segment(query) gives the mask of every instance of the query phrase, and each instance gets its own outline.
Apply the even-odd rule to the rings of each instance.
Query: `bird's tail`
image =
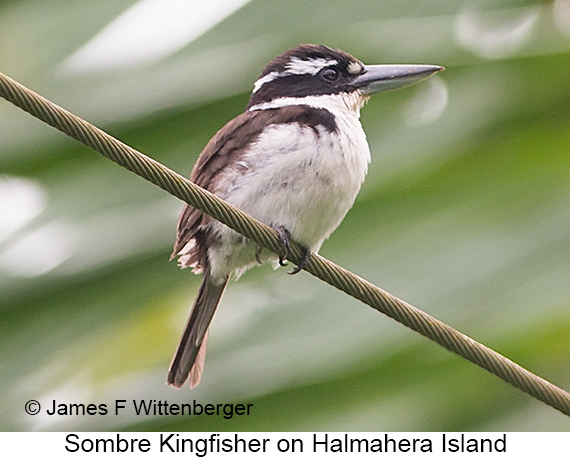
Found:
[[[186,325],[177,350],[171,363],[167,379],[167,383],[177,388],[181,387],[190,376],[190,388],[196,387],[200,381],[204,367],[209,326],[219,303],[228,281],[228,275],[220,281],[213,281],[208,268],[205,268],[203,280]]]

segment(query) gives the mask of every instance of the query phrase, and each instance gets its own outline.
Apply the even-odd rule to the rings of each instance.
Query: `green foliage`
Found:
[[[259,71],[275,54],[301,42],[318,42],[342,48],[369,63],[427,63],[444,65],[448,69],[436,78],[409,90],[376,96],[363,111],[362,120],[369,137],[373,159],[368,178],[352,212],[324,246],[321,253],[568,390],[569,386],[570,284],[570,91],[568,83],[570,31],[559,2],[502,1],[498,2],[429,1],[252,1],[175,53],[143,65],[86,73],[70,71],[67,59],[132,2],[59,2],[5,2],[0,5],[0,70],[181,173],[188,173],[201,149],[217,129],[242,110]],[[229,287],[212,327],[205,377],[197,390],[166,388],[166,371],[200,280],[168,260],[181,203],[5,103],[0,103],[0,208],[5,216],[0,221],[0,374],[0,430],[337,430],[341,431],[440,430],[568,430],[566,417],[303,273],[293,277],[267,267],[255,269]],[[253,403],[252,415],[232,418],[118,415],[55,418],[44,413],[51,401],[114,405],[115,399],[146,399],[174,402]],[[23,404],[32,398],[41,401],[44,411],[37,416],[26,416]]]

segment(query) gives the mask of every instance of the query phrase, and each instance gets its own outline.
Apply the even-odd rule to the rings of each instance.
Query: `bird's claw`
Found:
[[[292,275],[296,274],[302,270],[307,264],[310,259],[312,254],[310,249],[306,247],[303,247],[303,254],[298,265],[292,270],[287,273],[291,275]]]
[[[279,266],[286,266],[287,264],[286,260],[290,251],[290,240],[289,242],[290,235],[288,231],[282,226],[273,227],[278,233],[281,244],[282,252],[279,256]]]
[[[272,226],[278,233],[281,245],[281,252],[282,252],[279,256],[279,266],[286,266],[287,264],[286,260],[290,250],[289,234],[287,230],[282,226]],[[255,252],[255,259],[258,264],[262,264],[261,257],[260,257],[263,247],[256,243]]]
[[[288,231],[282,226],[278,226],[273,228],[278,232],[282,247],[283,254],[279,255],[279,262],[280,266],[286,266],[287,264],[286,260],[290,252],[290,235]],[[309,248],[303,246],[303,254],[301,259],[298,265],[292,270],[288,274],[292,275],[296,274],[302,270],[307,264],[311,256],[311,252]]]

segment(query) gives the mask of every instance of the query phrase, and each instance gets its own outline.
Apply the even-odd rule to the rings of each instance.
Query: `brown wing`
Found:
[[[215,194],[215,177],[227,167],[232,165],[241,158],[246,151],[248,146],[261,132],[266,124],[260,120],[259,112],[246,112],[233,119],[215,134],[204,149],[192,171],[190,179],[195,183]],[[192,206],[187,204],[184,208],[178,221],[177,238],[171,258],[183,254],[188,256],[183,266],[196,266],[199,273],[205,267],[204,262],[207,248],[213,240],[205,228],[211,218]],[[182,252],[187,244],[194,239],[194,246],[187,252]]]
[[[329,131],[333,132],[336,128],[334,115],[325,109],[311,107],[306,105],[293,105],[275,109],[248,111],[233,119],[214,135],[201,154],[191,174],[191,180],[205,189],[215,193],[216,176],[229,166],[240,160],[247,151],[248,146],[253,143],[266,126],[273,124],[286,124],[295,122],[303,126],[310,126],[318,134],[317,126],[322,126]],[[178,233],[172,257],[183,254],[185,258],[182,266],[196,266],[196,272],[202,272],[206,267],[204,263],[207,248],[214,241],[205,228],[211,218],[190,205],[186,205],[180,217],[178,224]],[[185,250],[186,245],[194,239],[194,244],[190,250]]]

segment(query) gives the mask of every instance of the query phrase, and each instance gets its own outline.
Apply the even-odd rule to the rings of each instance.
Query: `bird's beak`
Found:
[[[353,85],[361,90],[363,94],[367,95],[379,92],[393,90],[403,88],[416,83],[432,75],[437,72],[444,70],[444,67],[433,65],[366,65],[365,72],[353,80]]]

